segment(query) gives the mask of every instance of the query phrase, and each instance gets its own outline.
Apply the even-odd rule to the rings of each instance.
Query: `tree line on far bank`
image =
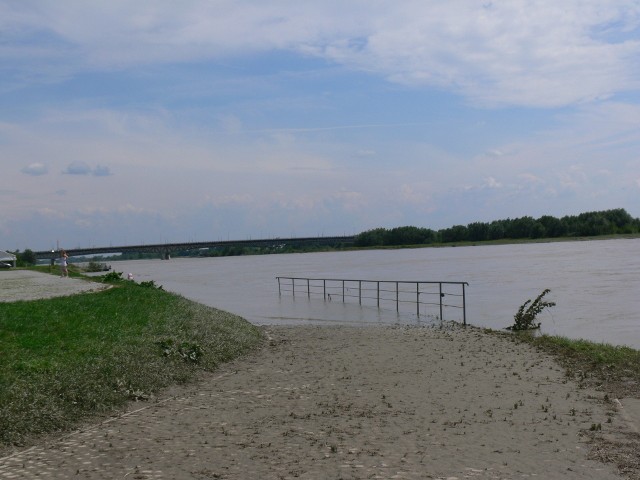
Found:
[[[474,222],[467,225],[458,225],[438,230],[409,226],[399,227],[390,229],[378,228],[366,231],[356,235],[355,245],[359,247],[413,245],[459,242],[479,242],[484,241],[574,237],[640,233],[640,219],[634,218],[623,208],[610,210],[589,212],[558,218],[546,215],[537,219],[527,216],[512,219],[496,220],[489,222]]]
[[[537,219],[527,216],[513,219],[497,220],[490,222],[474,222],[467,225],[455,225],[448,228],[437,230],[412,226],[397,227],[392,229],[378,228],[366,231],[356,235],[353,247],[420,245],[461,242],[477,242],[488,241],[592,236],[640,233],[640,219],[634,218],[623,208],[608,210],[582,213],[577,215],[558,218],[546,215]],[[211,248],[204,251],[202,249],[171,252],[171,256],[228,256],[304,252],[341,249],[353,245],[340,243],[329,245],[324,243],[316,245],[310,244],[300,246],[288,245],[276,245],[260,247],[253,247],[238,245]],[[147,253],[138,252],[122,254],[119,258],[96,256],[93,261],[158,258],[158,253]],[[34,265],[38,262],[33,250],[27,249],[23,252],[15,251],[18,266]]]

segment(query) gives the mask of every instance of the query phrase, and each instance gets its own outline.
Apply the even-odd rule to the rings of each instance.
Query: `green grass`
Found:
[[[199,371],[212,370],[221,363],[237,357],[259,344],[261,337],[259,329],[237,316],[208,307],[153,287],[145,287],[123,280],[107,291],[44,300],[0,303],[0,446],[21,445],[42,434],[68,430],[94,415],[110,413],[124,405],[127,401],[148,398],[167,386],[188,381]]]
[[[631,397],[640,398],[640,351],[626,346],[618,346],[602,343],[596,343],[584,340],[574,340],[563,337],[544,335],[538,337],[529,335],[525,332],[512,337],[532,344],[541,350],[551,354],[561,363],[566,370],[568,375],[576,379],[583,384],[592,386],[616,398]]]
[[[537,337],[522,332],[511,337],[529,342],[542,351],[549,353],[566,369],[567,375],[577,381],[580,387],[590,387],[604,393],[604,401],[608,403],[615,399],[640,398],[640,351],[627,347],[545,335]],[[592,424],[591,430],[585,433],[590,438],[591,444],[590,457],[606,463],[614,463],[625,478],[640,478],[640,462],[637,455],[640,450],[640,436],[630,428],[616,426],[613,435],[600,435],[601,424]],[[613,422],[620,423],[615,418]]]

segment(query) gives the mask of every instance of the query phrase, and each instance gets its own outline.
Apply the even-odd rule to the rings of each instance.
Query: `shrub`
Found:
[[[99,272],[103,270],[101,264],[97,262],[93,261],[90,261],[86,268],[87,273],[88,272]]]
[[[122,276],[122,272],[120,272],[112,271],[100,277],[101,281],[106,282],[118,282],[123,280]]]
[[[151,288],[156,289],[163,290],[163,287],[160,285],[156,285],[154,280],[149,280],[151,281],[145,281],[141,282],[138,284],[140,287],[147,288]]]
[[[543,297],[550,292],[550,289],[545,289],[534,301],[530,299],[520,306],[514,317],[514,324],[507,328],[511,330],[518,331],[536,329],[540,327],[540,323],[535,323],[538,314],[542,312],[546,308],[555,306],[555,302],[544,301]]]

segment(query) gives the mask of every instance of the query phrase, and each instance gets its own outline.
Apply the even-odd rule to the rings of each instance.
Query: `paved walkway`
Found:
[[[603,434],[614,435],[625,425],[616,417],[608,424],[609,410],[596,398],[602,394],[580,388],[568,381],[553,360],[523,345],[473,329],[320,327],[268,327],[268,343],[257,352],[223,366],[194,385],[177,387],[157,401],[134,404],[126,415],[0,459],[0,479],[54,478],[167,480],[174,479],[352,479],[496,479],[545,478],[571,480],[620,480],[614,465],[590,460],[589,426],[601,423]]]
[[[8,302],[24,300],[32,300],[77,294],[78,293],[104,290],[110,286],[85,280],[67,277],[62,278],[57,275],[53,275],[29,270],[12,269],[2,270],[0,272],[0,302]]]

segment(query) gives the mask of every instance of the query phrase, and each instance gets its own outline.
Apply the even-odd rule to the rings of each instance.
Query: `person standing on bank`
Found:
[[[60,260],[61,278],[64,277],[68,277],[68,256],[65,250],[61,250],[60,255]]]

